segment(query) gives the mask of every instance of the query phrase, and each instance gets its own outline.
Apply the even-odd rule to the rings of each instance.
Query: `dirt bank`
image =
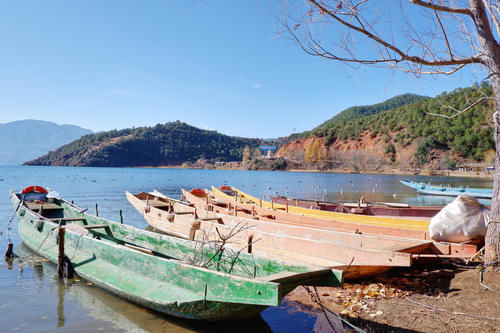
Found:
[[[500,332],[500,295],[487,289],[479,284],[479,266],[473,267],[464,266],[459,262],[449,262],[443,264],[430,266],[419,265],[412,269],[397,269],[367,281],[353,284],[347,282],[343,288],[329,288],[325,287],[311,288],[299,287],[286,298],[290,302],[294,302],[313,311],[317,311],[322,308],[312,300],[317,298],[325,308],[339,314],[353,324],[369,332]],[[485,270],[483,283],[500,292],[500,273]]]

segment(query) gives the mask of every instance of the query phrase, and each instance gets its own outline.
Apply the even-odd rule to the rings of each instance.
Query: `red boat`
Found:
[[[338,203],[300,199],[293,199],[282,196],[271,196],[272,202],[280,204],[284,204],[288,203],[289,206],[296,206],[306,208],[344,213],[368,215],[375,216],[390,216],[413,217],[425,217],[430,218],[436,215],[443,207],[441,206],[413,206],[403,203],[381,203],[383,202],[371,203],[365,202],[362,197],[357,203]]]

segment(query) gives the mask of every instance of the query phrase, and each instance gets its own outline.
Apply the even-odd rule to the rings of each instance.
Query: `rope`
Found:
[[[36,250],[36,251],[33,252],[33,254],[21,257],[17,257],[18,260],[33,259],[36,254],[37,256],[36,252],[40,250],[43,245],[48,238],[48,237],[54,230],[58,228],[59,227],[54,227],[49,231],[41,243]]]
[[[494,289],[483,283],[483,274],[486,267],[487,266],[493,266],[496,264],[500,263],[500,262],[495,262],[497,263],[490,264],[482,267],[480,271],[479,278],[479,284],[485,288],[497,294],[500,294],[500,291],[498,291]]]
[[[80,234],[80,236],[79,236],[76,244],[74,253],[73,254],[70,258],[71,261],[75,256],[77,252],[80,240],[83,235],[84,234]]]
[[[20,206],[23,204],[24,200],[24,194],[22,198],[19,202],[12,216],[9,220],[8,224],[7,225],[0,233],[0,235],[4,235],[3,234],[8,227],[10,226],[13,221]]]
[[[405,297],[405,301],[406,299],[407,301],[431,310],[436,311],[443,312],[455,315],[459,315],[471,317],[496,321],[500,321],[500,317],[492,317],[484,316],[480,315],[470,314],[459,312],[451,311],[434,307],[425,304],[412,300],[407,297]],[[395,304],[399,304],[404,305],[404,303],[392,303]]]
[[[323,305],[320,300],[320,297],[315,287],[313,287],[314,291],[315,291],[316,295],[314,295],[308,286],[304,286],[304,287],[309,294],[311,298],[312,301],[320,306],[329,324],[332,329],[334,328],[333,324],[330,321],[326,312],[328,312],[333,315],[344,323],[350,327],[355,331],[359,333],[367,333],[367,332],[358,327],[355,326],[346,320],[339,316],[339,315]]]
[[[484,245],[483,247],[472,256],[468,258],[465,259],[465,263],[468,264],[472,262],[474,258],[480,254],[480,253],[484,251],[485,247]]]

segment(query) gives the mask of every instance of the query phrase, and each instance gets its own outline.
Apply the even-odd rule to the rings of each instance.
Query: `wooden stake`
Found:
[[[13,248],[13,243],[9,242],[11,243],[8,243],[8,245],[7,249],[5,253],[5,259],[8,260],[13,258],[14,257]]]
[[[95,216],[98,216],[98,205],[96,202],[95,207]]]
[[[121,208],[119,211],[120,221],[120,223],[123,224],[123,216]]]
[[[252,253],[252,247],[253,239],[253,235],[250,235],[248,238],[247,245],[248,243],[247,248],[248,253]]]
[[[189,240],[194,241],[196,232],[196,229],[192,228],[190,228],[189,235]]]
[[[58,233],[58,265],[57,269],[59,278],[64,278],[64,256],[65,258],[64,249],[65,229],[66,228],[60,227],[59,226]]]

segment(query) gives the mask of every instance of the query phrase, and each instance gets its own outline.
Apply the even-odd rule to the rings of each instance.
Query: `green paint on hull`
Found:
[[[81,218],[81,220],[61,221],[61,224],[77,224],[81,226],[80,230],[88,230],[88,236],[66,228],[65,253],[70,260],[77,274],[102,288],[110,291],[121,297],[167,314],[185,318],[215,320],[240,318],[255,315],[266,307],[280,305],[281,297],[301,284],[317,284],[340,285],[342,280],[342,272],[297,265],[241,253],[234,260],[234,254],[224,252],[204,268],[192,265],[187,262],[192,257],[200,253],[200,246],[194,242],[163,235],[114,222],[85,213],[79,208],[63,200],[56,200],[56,204],[62,209],[46,210],[42,216],[22,204],[17,211],[19,222],[19,232],[25,244],[37,253],[55,263],[57,262],[57,219],[71,219]],[[11,191],[11,198],[14,209],[19,206],[19,197]],[[144,253],[126,245],[131,245],[152,251],[152,254]],[[213,251],[204,251],[204,256],[209,259],[214,256]],[[87,228],[100,225],[96,228]]]

